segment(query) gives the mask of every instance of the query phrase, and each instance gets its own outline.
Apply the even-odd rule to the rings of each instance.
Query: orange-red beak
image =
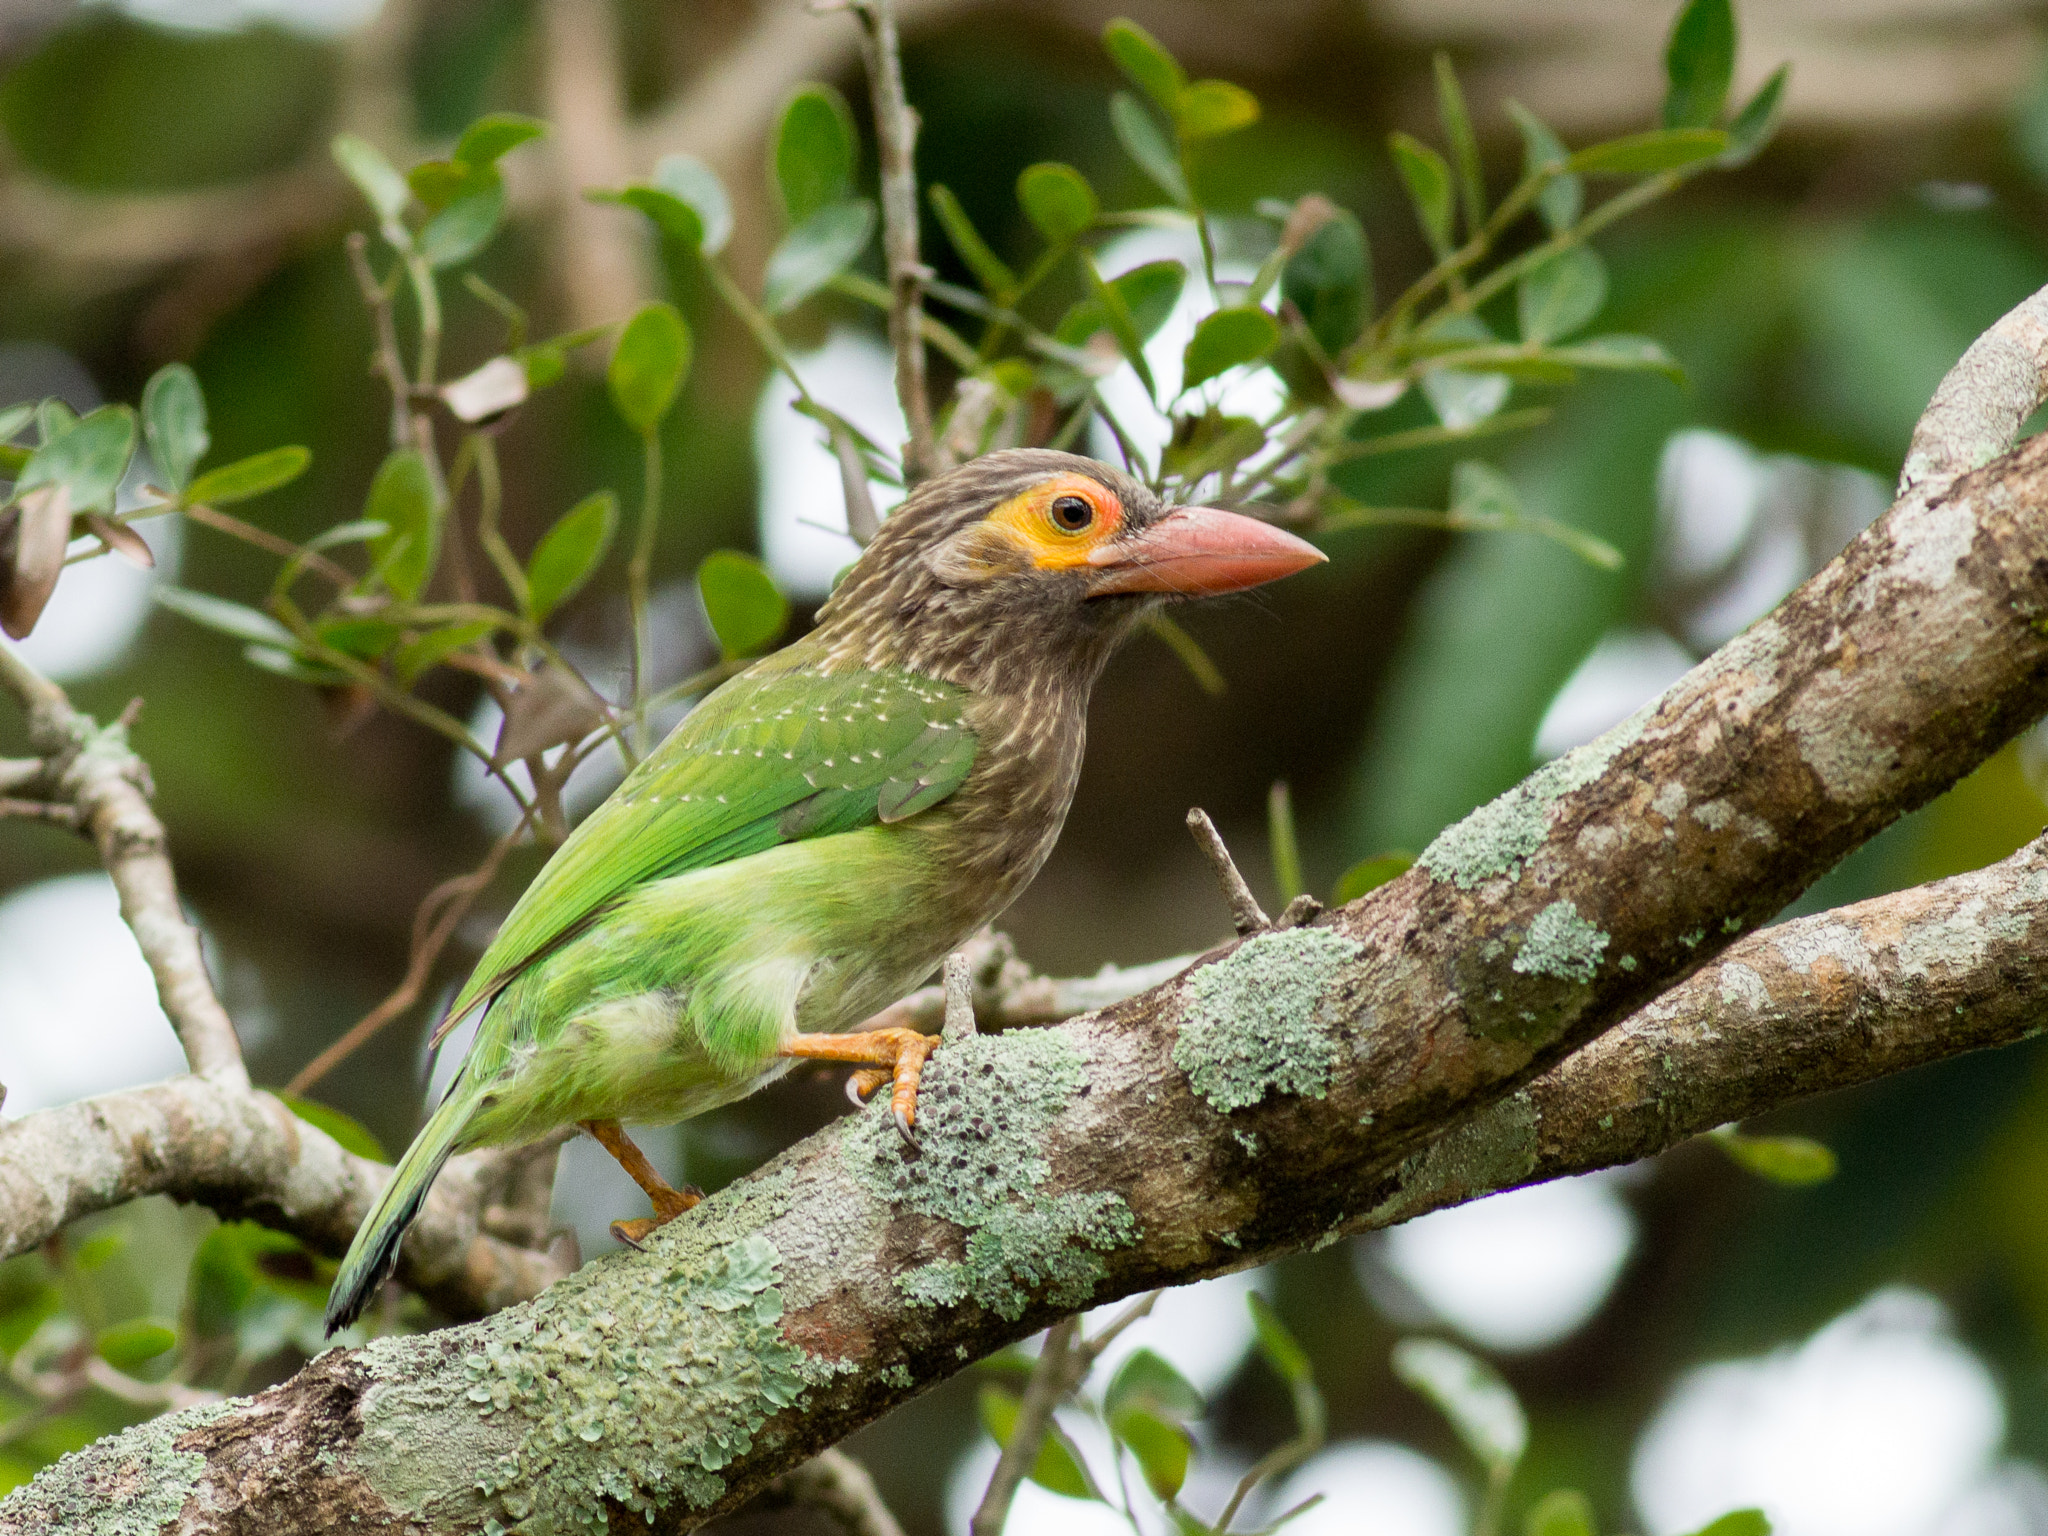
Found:
[[[1097,569],[1089,589],[1091,596],[1118,593],[1166,593],[1194,596],[1209,596],[1248,589],[1306,569],[1328,558],[1306,540],[1251,517],[1207,507],[1180,507],[1141,531],[1106,541],[1088,553],[1088,563]]]

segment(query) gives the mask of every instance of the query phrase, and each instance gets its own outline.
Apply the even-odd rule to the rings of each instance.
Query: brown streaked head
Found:
[[[820,628],[871,660],[943,672],[1008,672],[1008,662],[1031,658],[1092,678],[1116,643],[1146,609],[1162,601],[1241,591],[1304,569],[1327,558],[1307,542],[1252,517],[1205,507],[1168,507],[1140,481],[1099,461],[1052,450],[1022,449],[992,453],[926,482],[891,516],[819,614]]]

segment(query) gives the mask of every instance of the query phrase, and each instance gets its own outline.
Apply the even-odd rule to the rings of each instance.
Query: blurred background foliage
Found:
[[[1610,285],[1599,328],[1657,337],[1687,378],[1587,373],[1569,390],[1518,385],[1505,408],[1548,407],[1548,421],[1485,445],[1527,506],[1620,550],[1619,570],[1527,533],[1375,527],[1328,534],[1329,567],[1185,621],[1227,686],[1213,694],[1161,643],[1141,636],[1098,689],[1088,765],[1060,851],[1005,923],[1030,961],[1056,973],[1152,959],[1214,943],[1224,916],[1181,817],[1207,806],[1266,895],[1269,787],[1289,782],[1308,887],[1326,894],[1358,859],[1405,849],[1639,705],[1770,605],[1884,506],[1912,425],[1937,380],[1981,328],[2048,278],[2048,90],[2032,7],[1843,2],[1745,15],[1735,100],[1793,59],[1784,130],[1756,160],[1706,176],[1600,237]],[[668,483],[654,583],[654,681],[664,686],[719,659],[691,575],[715,548],[761,550],[808,621],[845,541],[803,553],[806,521],[844,527],[837,477],[694,261],[575,189],[644,180],[660,154],[690,151],[721,172],[737,215],[727,262],[752,292],[779,225],[766,156],[784,97],[807,77],[865,101],[851,21],[775,0],[270,0],[133,0],[127,4],[21,4],[0,18],[0,400],[134,401],[158,367],[188,361],[206,391],[216,465],[289,442],[312,449],[312,468],[261,503],[261,526],[296,540],[357,517],[388,440],[370,328],[340,237],[365,221],[326,149],[336,131],[438,154],[481,112],[537,112],[557,131],[504,165],[512,217],[476,269],[552,335],[670,298],[696,336],[696,361],[659,434]],[[1482,1508],[1483,1465],[1391,1359],[1397,1339],[1433,1331],[1486,1354],[1527,1407],[1529,1451],[1504,1491],[1509,1526],[1560,1485],[1585,1489],[1604,1529],[1686,1530],[1739,1503],[1767,1506],[1782,1532],[2048,1533],[2048,1055],[2030,1044],[1787,1111],[1768,1131],[1818,1137],[1839,1163],[1824,1182],[1772,1184],[1704,1142],[1622,1175],[1502,1199],[1276,1265],[1254,1283],[1306,1350],[1326,1408],[1328,1448],[1288,1475],[1264,1514],[1325,1491],[1295,1529],[1451,1532]],[[282,1084],[397,983],[420,899],[485,856],[505,805],[431,732],[248,667],[223,638],[147,603],[148,579],[101,560],[68,575],[29,651],[102,719],[143,698],[134,734],[258,1082]],[[1525,149],[1502,102],[1523,99],[1574,145],[1653,121],[1668,8],[1586,0],[1161,1],[1124,4],[1190,67],[1249,86],[1264,115],[1204,152],[1197,192],[1242,220],[1259,200],[1321,193],[1358,215],[1383,303],[1433,259],[1386,151],[1390,130],[1439,143],[1429,55],[1446,45],[1462,68],[1487,184],[1512,185]],[[46,1253],[0,1267],[0,1486],[199,1385],[242,1391],[295,1368],[324,1273],[286,1240],[149,1203],[82,1224]],[[1093,0],[904,1],[908,94],[924,119],[917,160],[1017,272],[1041,247],[1012,190],[1027,164],[1070,162],[1118,209],[1157,199],[1109,130],[1115,74]],[[176,1068],[86,846],[48,827],[0,827],[0,1071],[10,1115]],[[1212,1493],[1298,1429],[1284,1372],[1257,1363],[1242,1277],[1173,1296],[1134,1332],[1208,1395],[1195,1474]],[[636,497],[643,449],[606,397],[602,347],[531,402],[502,444],[505,533],[520,551],[597,486]],[[1981,865],[2041,830],[2042,756],[2025,740],[1843,864],[1801,906],[1830,905]],[[994,1454],[975,1401],[1003,1367],[945,1385],[855,1440],[912,1536],[960,1531]],[[836,1079],[793,1080],[656,1143],[669,1170],[714,1188],[840,1109]],[[875,311],[826,293],[785,321],[821,397],[874,437],[897,432]],[[342,1063],[316,1090],[387,1146],[410,1138],[425,1084],[423,1006]],[[158,581],[260,603],[276,561],[205,528],[153,526]],[[1456,445],[1354,460],[1339,481],[1361,503],[1440,509],[1452,499]],[[594,676],[622,676],[624,538],[555,631]],[[631,1192],[572,1145],[555,1204],[592,1253]],[[530,847],[509,857],[434,976],[452,985],[538,862]],[[457,372],[501,347],[501,316],[451,292],[444,349]],[[1027,1488],[1015,1530],[1109,1518],[1100,1506]],[[474,678],[437,672],[424,696],[481,731],[494,729]],[[927,210],[924,253],[946,282],[975,282]],[[1396,431],[1437,419],[1414,390],[1374,421]],[[874,191],[872,126],[859,108],[858,190]],[[1550,1505],[1537,1524],[1564,1536],[1577,1516]]]

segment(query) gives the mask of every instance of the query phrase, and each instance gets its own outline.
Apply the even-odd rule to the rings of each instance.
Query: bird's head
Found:
[[[821,627],[887,645],[897,663],[951,672],[961,665],[1002,668],[1005,656],[1070,659],[1090,675],[1142,612],[1160,602],[1242,591],[1317,564],[1327,558],[1306,541],[1251,517],[1206,507],[1169,507],[1140,481],[1099,461],[1048,449],[1015,449],[990,454],[922,483],[888,520],[819,614]]]

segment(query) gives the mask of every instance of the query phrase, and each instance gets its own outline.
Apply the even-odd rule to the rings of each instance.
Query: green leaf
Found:
[[[1184,90],[1172,108],[1176,128],[1183,141],[1193,142],[1219,137],[1242,129],[1256,122],[1261,114],[1258,100],[1251,92],[1231,81],[1206,79],[1193,83]]]
[[[1032,1481],[1053,1492],[1075,1499],[1098,1499],[1102,1498],[1075,1447],[1056,1423],[1049,1423],[1044,1441],[1028,1475]],[[995,1384],[985,1384],[980,1391],[977,1404],[981,1422],[999,1446],[1006,1446],[1014,1434],[1020,1409],[1019,1398]]]
[[[692,336],[680,313],[667,302],[654,302],[637,311],[622,330],[608,368],[608,383],[614,406],[628,425],[644,436],[654,432],[673,404],[692,359]]]
[[[528,390],[538,390],[559,381],[566,372],[568,352],[602,337],[611,327],[606,325],[588,327],[539,342],[516,348],[510,355],[525,371]]]
[[[549,125],[541,119],[519,114],[502,112],[487,115],[473,122],[464,131],[452,156],[456,161],[472,166],[489,167],[509,151],[549,132]]]
[[[383,461],[373,479],[364,510],[365,518],[385,524],[388,532],[368,542],[376,573],[396,596],[410,600],[419,596],[437,563],[441,508],[426,461],[416,449],[394,451]]]
[[[1192,206],[1192,196],[1174,148],[1154,117],[1138,99],[1126,92],[1113,93],[1110,105],[1111,124],[1118,141],[1131,160],[1175,203],[1184,207]]]
[[[12,1355],[25,1345],[43,1323],[63,1309],[63,1297],[60,1288],[21,1266],[10,1266],[0,1269],[0,1354]]]
[[[1746,164],[1758,154],[1776,133],[1791,66],[1785,63],[1776,70],[1741,109],[1728,127],[1728,147],[1718,161],[1723,166],[1734,167]]]
[[[314,660],[298,650],[252,643],[243,647],[243,658],[252,666],[298,683],[319,687],[343,686],[351,681],[348,675],[339,669]]]
[[[1123,290],[1104,281],[1092,257],[1083,253],[1081,264],[1101,319],[1116,341],[1118,348],[1143,384],[1148,395],[1157,396],[1157,388],[1143,351],[1144,336]]]
[[[1577,176],[1561,171],[1569,159],[1569,152],[1551,129],[1520,103],[1510,99],[1504,105],[1525,141],[1524,175],[1534,175],[1548,168],[1559,168],[1537,195],[1538,211],[1546,227],[1554,234],[1575,224],[1583,207],[1583,184]]]
[[[800,225],[826,207],[844,200],[851,192],[858,141],[851,112],[841,94],[829,85],[813,82],[798,87],[783,108],[773,153],[774,176],[787,220],[793,226]]]
[[[1433,148],[1398,130],[1389,136],[1389,144],[1397,169],[1415,207],[1419,223],[1434,253],[1440,258],[1448,254],[1453,246],[1453,195],[1449,165]]]
[[[1709,127],[1719,120],[1726,101],[1735,61],[1737,28],[1730,0],[1687,0],[1675,22],[1667,45],[1665,64],[1668,86],[1662,109],[1662,123],[1668,128]]]
[[[933,184],[927,197],[950,244],[972,273],[983,292],[1000,301],[1015,290],[1016,276],[982,238],[956,196],[943,184]]]
[[[1694,1536],[1771,1536],[1772,1524],[1761,1509],[1748,1508],[1732,1511],[1717,1518],[1697,1532]]]
[[[34,421],[37,407],[32,403],[21,403],[0,411],[0,443],[9,443]]]
[[[389,532],[387,524],[367,519],[359,519],[330,527],[306,541],[304,548],[311,551],[320,551],[352,543],[366,542]]]
[[[375,146],[353,134],[341,134],[332,141],[331,152],[334,160],[360,191],[385,227],[402,231],[401,216],[412,194],[407,181]]]
[[[1228,690],[1228,680],[1192,634],[1163,611],[1155,610],[1141,620],[1145,629],[1170,649],[1204,693],[1212,697],[1222,697]]]
[[[751,556],[732,550],[718,550],[708,555],[698,568],[697,581],[705,611],[727,659],[754,654],[767,648],[782,634],[789,620],[789,604],[762,564]]]
[[[540,624],[588,581],[603,559],[614,536],[618,519],[617,499],[607,489],[584,498],[558,520],[534,550],[527,571],[529,617]]]
[[[1606,298],[1608,282],[1604,264],[1594,251],[1583,245],[1568,246],[1523,276],[1516,289],[1520,335],[1525,342],[1540,346],[1581,329],[1598,313]]]
[[[672,153],[661,158],[656,164],[653,178],[655,188],[672,196],[688,207],[697,217],[702,235],[691,243],[698,246],[706,256],[715,256],[725,247],[732,233],[734,220],[729,198],[717,174],[701,159],[685,153]]]
[[[311,460],[310,450],[296,445],[268,450],[211,470],[199,476],[186,487],[182,499],[187,504],[225,505],[252,498],[288,483],[304,472]]]
[[[47,444],[77,423],[78,415],[60,399],[52,397],[43,400],[36,407],[36,422],[38,433],[38,445]]]
[[[501,184],[493,184],[457,198],[430,219],[418,237],[418,254],[436,269],[457,265],[474,257],[485,247],[496,232],[504,214],[505,194]]]
[[[203,1337],[217,1337],[233,1330],[241,1314],[262,1294],[278,1290],[280,1271],[296,1260],[311,1274],[309,1255],[294,1238],[247,1221],[221,1223],[206,1235],[195,1252],[188,1278],[193,1328]]]
[[[1612,140],[1577,151],[1567,161],[1568,169],[1579,174],[1633,176],[1680,168],[1719,156],[1728,148],[1729,134],[1715,129],[1683,128],[1649,131]]]
[[[877,215],[873,203],[863,198],[835,203],[821,209],[790,231],[770,255],[764,276],[763,305],[772,314],[781,315],[795,308],[857,260],[872,239]]]
[[[1528,1431],[1526,1416],[1510,1388],[1490,1366],[1459,1348],[1437,1339],[1411,1338],[1396,1344],[1391,1358],[1396,1376],[1437,1407],[1492,1477],[1505,1478],[1519,1462],[1527,1447]]]
[[[1468,233],[1476,234],[1486,220],[1486,200],[1482,168],[1477,141],[1463,93],[1448,54],[1440,51],[1434,55],[1433,66],[1439,116],[1451,148],[1465,209]]]
[[[95,1352],[108,1364],[120,1371],[127,1372],[173,1349],[178,1341],[174,1329],[152,1319],[138,1318],[115,1324],[99,1332],[94,1341]]]
[[[1185,283],[1186,269],[1176,261],[1164,260],[1144,264],[1119,275],[1107,285],[1121,301],[1140,342],[1153,336],[1171,314]],[[1066,312],[1055,329],[1056,339],[1069,346],[1082,346],[1098,331],[1113,328],[1104,306],[1096,299],[1085,299]]]
[[[1360,221],[1348,210],[1336,209],[1302,244],[1281,271],[1281,298],[1295,307],[1326,358],[1334,358],[1360,336],[1373,304],[1370,248]]]
[[[1830,1147],[1809,1138],[1797,1136],[1749,1136],[1723,1126],[1709,1137],[1739,1166],[1769,1182],[1796,1188],[1824,1182],[1833,1177],[1839,1165]]]
[[[195,591],[171,586],[160,586],[152,589],[152,597],[159,604],[205,627],[238,639],[287,648],[294,648],[298,643],[289,630],[269,615],[248,606]]]
[[[129,1234],[124,1228],[99,1233],[79,1245],[72,1253],[70,1263],[76,1270],[86,1273],[97,1272],[126,1250],[129,1244]]]
[[[144,388],[141,405],[142,427],[152,460],[160,476],[173,493],[182,491],[210,445],[205,402],[195,374],[185,363],[174,362],[155,372]],[[0,442],[14,434],[0,432]]]
[[[1149,32],[1128,18],[1115,18],[1104,27],[1103,40],[1106,51],[1128,78],[1170,114],[1174,112],[1181,95],[1187,86],[1187,77],[1181,65]]]
[[[391,656],[392,667],[400,681],[409,687],[417,678],[455,653],[486,637],[500,627],[494,620],[479,620],[434,631],[396,649]]]
[[[1684,371],[1659,342],[1649,337],[1624,334],[1611,334],[1589,338],[1570,347],[1548,349],[1543,356],[1569,366],[1623,371],[1640,370],[1661,372],[1681,384],[1685,381]]]
[[[1597,1536],[1597,1528],[1590,1502],[1583,1493],[1573,1489],[1557,1489],[1544,1496],[1527,1514],[1524,1525],[1525,1536]]]
[[[377,661],[398,642],[404,631],[400,625],[385,619],[340,617],[320,620],[313,627],[321,643],[331,649],[363,661]]]
[[[1100,202],[1092,186],[1076,168],[1059,162],[1040,162],[1027,167],[1017,178],[1016,197],[1027,218],[1045,239],[1056,246],[1066,244],[1092,226],[1100,212]]]
[[[1191,389],[1232,368],[1250,364],[1265,358],[1279,342],[1281,328],[1273,315],[1262,307],[1247,305],[1217,309],[1201,319],[1184,350],[1182,389]]]
[[[428,160],[413,166],[406,174],[406,180],[413,196],[429,214],[437,213],[460,197],[484,190],[499,183],[497,172],[490,166],[479,167],[452,160]]]
[[[1444,427],[1456,430],[1472,427],[1494,416],[1508,400],[1511,382],[1499,372],[1474,372],[1462,369],[1446,367],[1432,369],[1421,376],[1420,387]]]
[[[107,405],[94,410],[35,450],[14,486],[16,496],[42,485],[61,484],[67,488],[72,512],[109,511],[133,453],[137,434],[136,414],[124,405]]]
[[[1200,1417],[1206,1410],[1202,1395],[1170,1362],[1148,1347],[1134,1350],[1120,1365],[1104,1394],[1104,1410],[1112,1416],[1128,1409],[1139,1408],[1176,1423]]]
[[[1403,852],[1390,852],[1369,857],[1355,864],[1341,877],[1334,894],[1334,902],[1339,905],[1347,904],[1391,881],[1407,871],[1414,863],[1414,855]]]
[[[1114,1436],[1132,1453],[1151,1492],[1163,1501],[1175,1498],[1185,1482],[1193,1445],[1187,1431],[1177,1423],[1170,1422],[1141,1407],[1129,1407],[1108,1413],[1108,1426]]]
[[[1284,1325],[1263,1296],[1252,1291],[1246,1298],[1254,1324],[1257,1347],[1269,1366],[1290,1386],[1308,1385],[1313,1379],[1312,1363],[1307,1353]]]
[[[375,1162],[389,1165],[393,1160],[375,1135],[349,1115],[326,1104],[287,1093],[278,1095],[296,1117],[319,1129],[347,1151]]]

